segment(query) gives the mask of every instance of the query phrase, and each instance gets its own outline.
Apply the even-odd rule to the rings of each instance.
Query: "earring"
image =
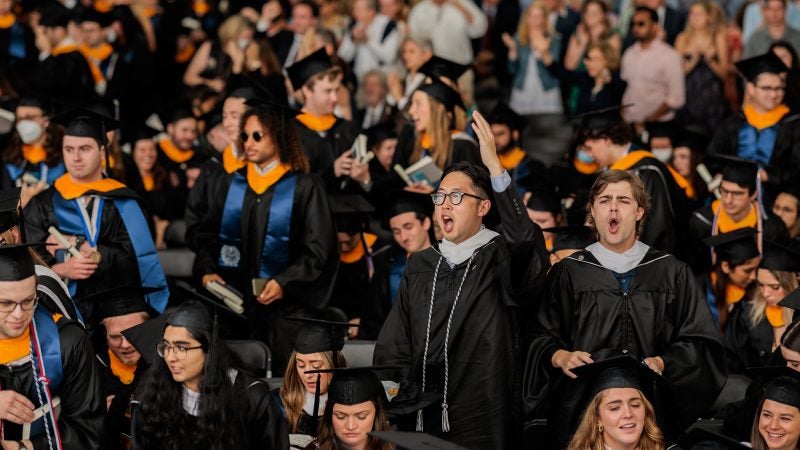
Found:
[[[603,434],[604,428],[602,424],[598,424],[598,430],[601,434],[602,432]]]

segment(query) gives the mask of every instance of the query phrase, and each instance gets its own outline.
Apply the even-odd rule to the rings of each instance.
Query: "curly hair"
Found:
[[[149,447],[171,450],[187,448],[187,443],[192,443],[197,448],[220,450],[240,447],[242,443],[239,428],[240,394],[235,389],[230,379],[231,370],[242,371],[236,359],[226,348],[220,339],[213,337],[209,340],[207,332],[187,327],[189,334],[201,344],[205,357],[203,372],[200,384],[200,397],[197,417],[193,418],[183,409],[183,384],[174,381],[166,363],[163,358],[158,358],[146,373],[134,396],[141,404],[142,430]]]
[[[599,430],[598,424],[600,417],[600,408],[605,390],[599,393],[594,397],[585,411],[577,430],[569,443],[568,450],[602,450],[606,448],[603,437],[603,433]],[[645,407],[644,428],[636,448],[640,450],[663,450],[665,446],[663,435],[655,420],[655,414],[653,406],[641,392],[637,391]]]
[[[247,121],[251,117],[256,117],[266,131],[270,133],[272,141],[278,148],[280,161],[289,165],[293,171],[303,173],[308,173],[310,169],[308,160],[301,146],[297,132],[294,126],[290,123],[290,119],[285,112],[280,112],[265,108],[257,107],[248,110],[242,115],[240,123],[240,130],[243,129]],[[244,145],[240,140],[237,144],[237,148],[244,148]]]
[[[334,403],[329,401],[326,405],[322,420],[319,425],[319,430],[316,441],[318,450],[339,450],[345,448],[340,444],[333,428],[332,418]],[[391,427],[386,416],[383,402],[378,399],[371,400],[375,408],[375,416],[372,431],[390,431]],[[367,439],[366,450],[396,450],[394,445],[380,440],[370,435]]]

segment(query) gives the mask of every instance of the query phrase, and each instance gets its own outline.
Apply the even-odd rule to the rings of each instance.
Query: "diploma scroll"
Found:
[[[49,234],[55,238],[62,246],[66,248],[69,253],[75,258],[82,257],[82,254],[75,247],[71,245],[68,239],[58,230],[54,226],[50,226],[48,229]],[[93,263],[99,264],[102,259],[101,253],[94,251],[88,257]]]

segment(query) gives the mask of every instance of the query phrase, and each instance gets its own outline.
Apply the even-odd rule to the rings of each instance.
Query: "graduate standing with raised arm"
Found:
[[[435,206],[434,218],[439,224],[445,238],[434,246],[410,256],[398,293],[398,298],[379,336],[375,350],[374,364],[402,366],[405,379],[398,396],[416,403],[414,391],[437,396],[439,400],[419,411],[416,428],[470,448],[483,449],[519,448],[522,423],[520,397],[521,361],[518,320],[521,308],[537,302],[542,281],[549,265],[542,232],[527,216],[522,200],[511,184],[511,178],[498,159],[490,126],[478,112],[473,127],[479,137],[481,158],[487,168],[463,162],[455,164],[445,171],[438,189],[432,196]],[[501,235],[484,227],[482,222],[492,206],[492,197],[498,209],[505,234]]]

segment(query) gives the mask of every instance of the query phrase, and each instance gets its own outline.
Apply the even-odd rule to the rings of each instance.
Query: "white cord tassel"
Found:
[[[421,409],[417,411],[416,426],[416,431],[419,432],[423,432],[423,412]]]
[[[450,430],[449,418],[448,411],[448,406],[446,402],[442,403],[442,431],[445,432],[449,432]]]

